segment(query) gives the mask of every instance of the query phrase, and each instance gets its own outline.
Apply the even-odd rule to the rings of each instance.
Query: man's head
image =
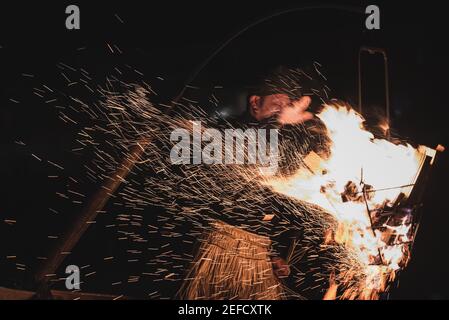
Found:
[[[312,77],[313,72],[306,73],[300,69],[292,69],[284,67],[279,67],[259,80],[259,84],[254,87],[250,92],[247,103],[249,113],[255,120],[260,121],[275,117],[280,124],[294,124],[301,123],[313,118],[312,114],[306,111],[310,105],[312,101],[311,97],[315,95],[321,97],[320,92],[322,91],[319,85]]]
[[[311,98],[308,96],[303,96],[297,100],[293,100],[286,94],[278,93],[264,96],[254,95],[250,95],[248,103],[251,116],[258,121],[261,121],[273,117],[277,117],[277,121],[281,124],[296,124],[304,122],[313,118],[312,113],[306,111],[311,102]]]

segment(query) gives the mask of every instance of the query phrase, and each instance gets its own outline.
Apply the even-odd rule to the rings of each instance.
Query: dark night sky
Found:
[[[47,5],[38,2],[3,5],[0,12],[0,175],[2,179],[0,197],[0,272],[0,285],[30,287],[30,273],[36,264],[34,257],[45,254],[47,247],[46,235],[63,231],[66,217],[49,218],[48,209],[55,202],[54,193],[58,186],[46,179],[49,170],[30,157],[30,153],[42,154],[65,163],[73,163],[67,144],[74,136],[57,118],[56,112],[32,94],[32,88],[44,84],[56,90],[63,90],[57,64],[61,62],[87,70],[99,83],[118,66],[130,64],[145,75],[140,77],[124,74],[123,81],[144,80],[154,85],[164,101],[172,98],[196,67],[225,39],[249,23],[277,11],[300,6],[301,2],[263,1],[217,2],[159,1],[129,1],[113,4],[108,1],[74,2],[81,8],[81,30],[69,31],[64,28],[66,2],[47,1]],[[357,101],[356,83],[357,51],[362,44],[386,48],[389,56],[391,98],[393,127],[404,136],[418,143],[434,147],[437,143],[449,145],[447,130],[447,76],[449,69],[445,20],[442,8],[427,1],[422,3],[395,1],[395,6],[373,1],[381,7],[381,31],[365,31],[364,15],[334,10],[299,11],[274,18],[251,29],[235,40],[211,61],[195,80],[199,82],[212,81],[238,86],[250,80],[256,70],[263,70],[279,64],[303,65],[315,61],[320,61],[335,96],[353,102]],[[449,214],[446,201],[447,155],[442,156],[435,170],[425,198],[425,211],[414,249],[413,258],[406,271],[401,275],[399,288],[392,292],[392,299],[448,299]],[[29,267],[26,272],[16,272],[4,258],[10,255],[18,255]],[[374,85],[365,92],[373,104],[377,104],[381,85]],[[367,59],[366,70],[375,74],[379,71],[379,61]],[[98,230],[96,236],[89,233],[80,248],[90,247],[89,241],[96,241],[102,233]],[[117,44],[123,54],[111,54],[107,45]],[[366,2],[345,1],[340,4],[366,7]],[[17,140],[27,141],[27,149],[13,143]],[[66,169],[75,175],[79,168],[74,164]],[[78,208],[67,208],[67,217],[74,215]],[[4,219],[17,219],[14,226],[3,223]],[[156,79],[158,75],[166,79],[162,84]],[[104,250],[111,252],[115,249],[111,245]]]

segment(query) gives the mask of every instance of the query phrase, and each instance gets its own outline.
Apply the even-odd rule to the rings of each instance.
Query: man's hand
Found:
[[[285,260],[279,257],[273,257],[271,260],[273,266],[273,270],[275,274],[278,278],[285,278],[289,276],[290,274],[290,268],[288,264],[287,264]]]
[[[291,106],[287,106],[281,109],[278,115],[278,119],[279,123],[283,125],[291,124],[297,124],[305,122],[313,118],[313,113],[306,111],[311,103],[311,98],[308,96],[303,96],[298,100],[294,101]]]

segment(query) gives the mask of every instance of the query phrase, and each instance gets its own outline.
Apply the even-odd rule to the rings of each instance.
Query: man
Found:
[[[249,112],[252,118],[257,122],[261,122],[274,117],[276,121],[279,125],[294,125],[303,123],[313,118],[313,114],[307,111],[312,101],[310,96],[303,96],[296,100],[292,100],[286,93],[275,93],[262,96],[258,95],[253,95],[249,96],[248,101]],[[289,276],[290,272],[290,268],[285,259],[277,255],[271,258],[274,273],[279,278],[284,278]]]
[[[286,261],[292,238],[297,238],[296,234],[285,234],[274,237],[247,231],[239,225],[239,219],[228,218],[223,215],[209,225],[210,229],[204,236],[186,281],[179,293],[181,298],[192,299],[282,299],[286,297],[280,280],[288,277],[290,273],[290,267]],[[305,123],[313,118],[313,114],[307,110],[311,104],[312,100],[311,96],[316,95],[317,90],[308,91],[304,90],[304,78],[311,78],[300,70],[278,69],[249,91],[247,98],[247,108],[243,115],[231,122],[237,127],[242,124],[249,126],[261,127],[266,125],[278,128],[289,127]],[[263,222],[256,219],[244,220],[244,224],[254,223],[257,225]],[[299,139],[295,136],[292,141]]]

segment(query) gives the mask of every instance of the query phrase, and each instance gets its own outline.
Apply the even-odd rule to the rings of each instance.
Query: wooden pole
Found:
[[[131,298],[120,295],[116,296],[107,294],[89,293],[74,291],[51,290],[51,296],[58,300],[127,300]],[[32,291],[12,289],[3,287],[0,287],[0,300],[31,300],[36,298],[36,293]]]
[[[59,240],[56,246],[51,252],[48,258],[37,271],[35,275],[35,280],[39,286],[45,286],[50,277],[54,274],[65,258],[71,251],[78,242],[91,223],[96,219],[99,211],[101,211],[111,196],[115,192],[141,156],[149,142],[147,139],[139,141],[131,150],[130,153],[123,161],[114,174],[110,176],[100,188],[92,197],[84,208],[80,215],[76,217],[74,224],[71,224],[68,229]]]

